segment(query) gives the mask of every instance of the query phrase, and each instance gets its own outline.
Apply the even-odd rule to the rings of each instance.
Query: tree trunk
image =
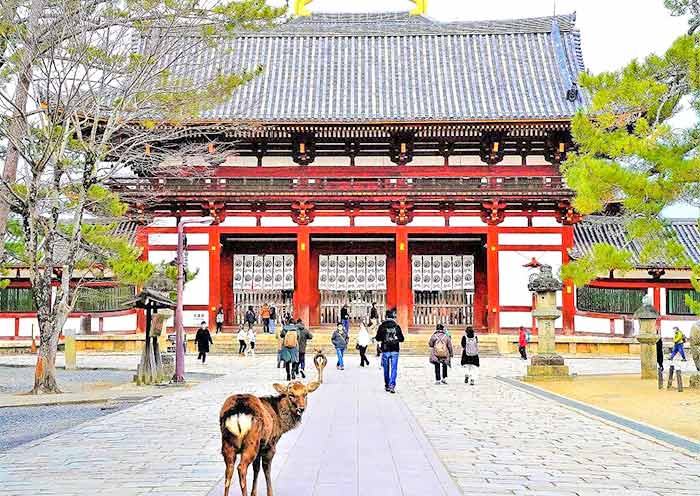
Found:
[[[58,332],[51,332],[52,335],[48,336],[45,332],[41,332],[41,340],[38,352],[36,365],[34,386],[30,394],[43,394],[48,393],[53,394],[62,392],[58,386],[56,379],[56,371],[55,364],[57,351],[58,337]]]
[[[152,384],[158,382],[160,379],[156,365],[153,349],[153,341],[151,338],[150,333],[152,317],[150,303],[146,309],[146,323],[145,342],[140,363],[137,370],[136,383],[140,385],[143,384]]]

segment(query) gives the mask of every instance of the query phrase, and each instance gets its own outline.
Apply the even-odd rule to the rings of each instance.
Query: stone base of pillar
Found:
[[[558,354],[552,353],[538,353],[531,358],[531,366],[564,366],[564,358]]]
[[[689,387],[692,389],[700,389],[700,373],[693,373],[689,374]]]
[[[573,376],[570,375],[568,366],[564,365],[531,365],[527,367],[527,375],[523,377],[523,380],[527,382],[532,382],[548,380],[573,380]]]

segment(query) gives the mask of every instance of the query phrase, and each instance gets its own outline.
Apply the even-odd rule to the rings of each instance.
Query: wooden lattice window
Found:
[[[125,310],[125,302],[134,297],[135,291],[134,287],[130,286],[114,286],[112,287],[97,287],[93,288],[87,287],[81,287],[78,291],[76,302],[74,309],[75,312],[105,312]]]
[[[578,310],[601,313],[632,314],[639,308],[642,303],[643,298],[647,295],[647,289],[608,288],[604,288],[584,286],[577,289],[577,306]]]
[[[667,289],[667,315],[694,315],[686,302],[686,296],[690,296],[694,301],[700,301],[700,294],[692,289]]]
[[[33,299],[31,288],[24,288],[9,287],[0,289],[0,312],[6,312],[10,313],[15,312],[34,312],[36,309]]]

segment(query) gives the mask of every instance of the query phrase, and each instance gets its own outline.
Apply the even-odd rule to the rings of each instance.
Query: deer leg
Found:
[[[257,457],[258,445],[250,443],[245,445],[241,453],[238,468],[239,479],[242,496],[248,496],[247,489],[247,469],[251,462]]]
[[[254,460],[252,464],[254,473],[253,482],[251,490],[251,496],[256,496],[257,492],[257,487],[258,477],[261,465],[261,454],[258,454]]]
[[[265,476],[267,488],[267,496],[273,496],[272,482],[271,473],[271,466],[272,460],[275,454],[275,447],[271,448],[263,454],[262,463],[263,468]]]
[[[235,457],[236,455],[233,446],[224,443],[222,447],[222,454],[226,465],[224,487],[224,496],[228,496],[230,488],[232,478],[235,462]]]

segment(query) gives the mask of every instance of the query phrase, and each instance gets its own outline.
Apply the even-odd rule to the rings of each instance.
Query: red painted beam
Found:
[[[209,233],[209,243],[207,248],[209,252],[209,306],[208,313],[209,317],[208,321],[211,328],[215,323],[215,318],[219,308],[222,304],[221,278],[221,257],[219,226],[211,226]],[[188,250],[191,248],[188,245]]]
[[[563,308],[562,314],[563,320],[563,328],[564,334],[571,335],[575,333],[575,322],[574,318],[575,312],[574,284],[569,278],[563,282],[562,298]],[[563,264],[569,263],[569,249],[574,248],[574,227],[570,225],[562,226],[562,260]]]
[[[667,279],[669,280],[633,279],[615,279],[611,280],[608,279],[604,280],[596,280],[589,283],[588,285],[592,287],[607,288],[621,288],[636,289],[659,288],[682,289],[692,289],[692,286],[689,280]]]
[[[498,249],[498,228],[494,225],[488,226],[487,237],[487,266],[486,270],[487,274],[487,293],[488,329],[489,333],[498,333],[500,328],[499,307],[499,272],[498,268],[499,264]]]
[[[310,236],[309,229],[304,226],[300,226],[297,233],[296,276],[296,288],[294,292],[294,298],[295,318],[301,318],[305,323],[309,323],[310,312],[309,306],[311,298],[310,278],[311,274],[311,257]]]
[[[403,330],[407,331],[412,320],[410,314],[410,309],[413,297],[411,286],[411,265],[409,259],[409,242],[407,229],[403,227],[396,227],[395,251],[396,277],[396,297],[397,321]]]

